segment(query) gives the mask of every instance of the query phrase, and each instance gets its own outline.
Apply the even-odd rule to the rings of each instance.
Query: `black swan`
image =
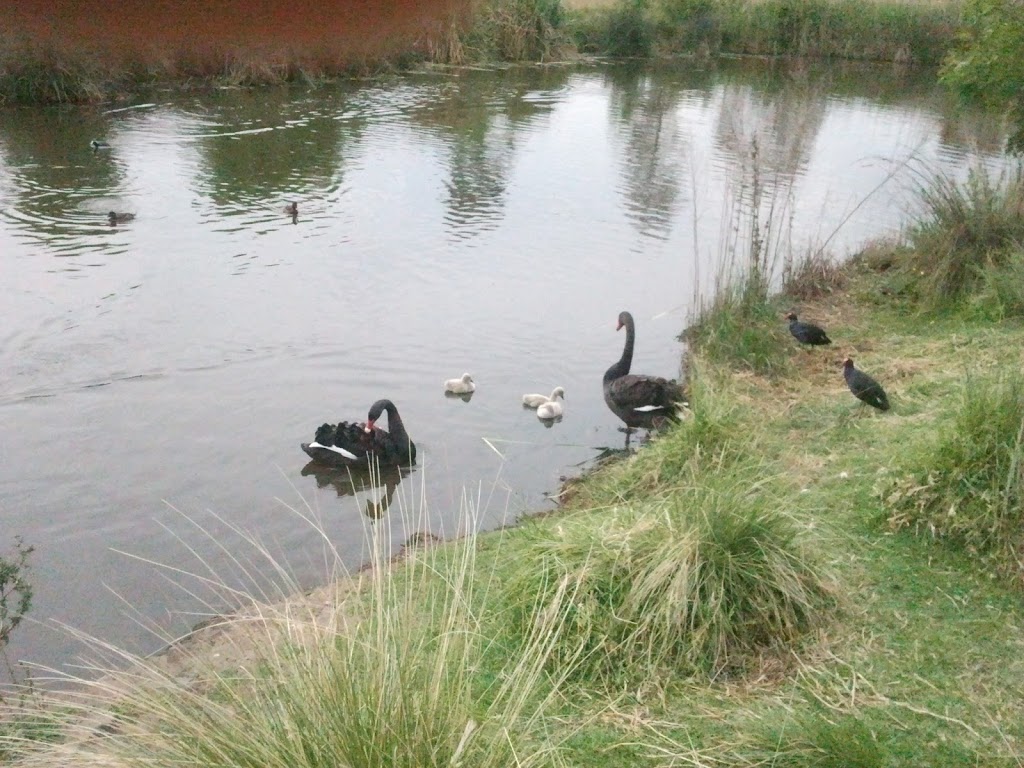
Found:
[[[641,427],[649,429],[661,425],[666,421],[677,418],[677,407],[686,401],[685,389],[675,381],[653,376],[630,374],[635,338],[635,326],[633,318],[629,312],[624,311],[619,314],[617,330],[626,327],[626,340],[621,358],[605,372],[603,379],[604,399],[609,408],[629,427]]]
[[[108,218],[110,226],[115,226],[120,223],[125,223],[136,218],[134,213],[109,211]]]
[[[887,396],[880,384],[869,375],[855,368],[852,358],[848,357],[843,362],[844,377],[849,388],[853,395],[863,402],[883,411],[889,410],[890,406]]]
[[[799,321],[796,313],[790,312],[784,316],[789,322],[789,329],[791,333],[800,343],[810,345],[827,345],[832,343],[825,331],[821,327],[808,323]]]
[[[383,399],[375,402],[369,410],[366,424],[343,422],[334,425],[325,423],[318,428],[313,442],[301,444],[301,449],[315,461],[330,466],[368,466],[372,462],[382,465],[415,464],[416,446],[409,437],[396,407],[390,400]],[[388,432],[377,427],[375,423],[386,410],[388,419]]]

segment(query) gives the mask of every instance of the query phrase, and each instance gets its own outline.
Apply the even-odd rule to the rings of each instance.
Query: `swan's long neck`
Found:
[[[384,409],[387,414],[388,420],[388,432],[394,440],[403,443],[408,443],[408,436],[401,418],[395,406],[389,401]]]
[[[635,335],[634,323],[631,320],[625,323],[626,339],[623,351],[619,360],[607,370],[604,376],[605,381],[616,379],[629,373],[631,365],[634,347]]]

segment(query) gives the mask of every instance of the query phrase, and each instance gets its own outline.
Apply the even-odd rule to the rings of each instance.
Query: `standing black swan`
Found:
[[[791,333],[800,343],[810,345],[827,345],[832,343],[823,329],[816,325],[799,321],[796,313],[790,312],[784,316],[789,322],[789,329]]]
[[[844,377],[849,388],[853,395],[863,402],[883,411],[889,410],[890,406],[887,396],[880,384],[869,375],[855,368],[852,358],[848,357],[843,362]]]
[[[318,428],[313,442],[301,444],[301,449],[315,461],[330,466],[368,466],[372,461],[382,465],[415,464],[416,447],[409,437],[396,407],[390,400],[382,399],[375,402],[369,410],[366,424],[343,422],[334,425],[325,423]],[[386,410],[388,418],[388,432],[377,427],[375,423]]]
[[[626,327],[626,340],[621,358],[605,372],[603,379],[604,399],[609,408],[629,427],[643,427],[649,429],[663,424],[665,420],[677,418],[676,408],[686,401],[685,389],[675,381],[653,376],[630,374],[635,338],[635,325],[632,315],[624,310],[618,317],[617,330]]]

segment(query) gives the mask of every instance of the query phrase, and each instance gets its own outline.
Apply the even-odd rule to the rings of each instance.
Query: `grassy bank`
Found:
[[[423,550],[390,567],[381,546],[392,534],[374,528],[375,568],[305,599],[242,603],[237,614],[164,656],[145,662],[105,648],[110,674],[52,708],[9,711],[0,740],[0,759],[26,765],[326,765],[835,766],[1011,766],[1024,764],[1024,524],[1024,378],[1021,374],[1024,312],[978,278],[953,293],[930,266],[943,242],[942,263],[976,275],[1008,268],[1020,254],[1019,238],[988,238],[979,258],[962,234],[982,231],[1001,201],[1024,202],[1015,179],[976,179],[966,188],[940,180],[923,185],[920,217],[901,244],[874,244],[839,271],[814,261],[790,270],[784,295],[770,295],[748,272],[719,287],[729,299],[709,303],[701,320],[720,344],[695,339],[691,410],[684,421],[630,457],[607,463],[565,489],[563,509],[508,530]],[[847,354],[885,386],[893,410],[864,412],[842,378],[841,361]],[[801,348],[790,336],[781,314],[792,309],[829,330],[832,347]],[[740,323],[718,323],[710,314],[745,312]],[[1022,282],[1018,272],[998,272],[1001,286]],[[731,334],[744,334],[746,346],[727,343]]]
[[[326,79],[399,69],[425,62],[444,64],[572,59],[577,53],[640,57],[681,54],[738,54],[837,58],[938,64],[960,30],[960,3],[899,0],[622,0],[579,7],[556,0],[438,0],[431,9],[380,19],[335,19],[336,33],[315,22],[319,13],[309,12],[310,24],[249,29],[245,19],[221,20],[223,31],[196,20],[204,34],[197,38],[176,38],[185,23],[159,18],[163,6],[153,6],[152,17],[122,19],[116,12],[109,21],[86,19],[92,26],[71,24],[55,33],[42,18],[33,18],[42,31],[0,35],[0,103],[19,104],[97,102],[153,87],[247,86],[295,82],[316,83]],[[303,18],[302,9],[296,8],[290,17]],[[139,29],[154,31],[140,39]]]

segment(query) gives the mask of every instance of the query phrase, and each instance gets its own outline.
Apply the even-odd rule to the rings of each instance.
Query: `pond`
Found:
[[[0,111],[0,425],[0,551],[7,552],[17,534],[34,547],[32,617],[13,634],[9,656],[51,666],[68,664],[82,649],[62,624],[144,654],[161,647],[153,629],[180,635],[208,612],[199,597],[176,587],[176,570],[217,573],[231,585],[252,551],[245,537],[257,537],[307,587],[325,580],[325,552],[333,548],[351,568],[359,567],[368,526],[385,526],[396,547],[416,529],[442,536],[458,534],[467,498],[488,530],[552,506],[562,478],[578,474],[606,448],[623,446],[620,424],[603,403],[600,376],[620,356],[624,334],[614,332],[619,310],[632,310],[638,329],[634,371],[676,376],[683,349],[677,338],[729,250],[731,212],[757,176],[770,199],[784,201],[786,239],[821,245],[840,258],[901,227],[921,168],[963,175],[975,161],[998,166],[1003,135],[991,118],[952,110],[930,74],[886,67],[771,68],[765,62],[684,63],[649,68],[610,64],[424,72],[323,87],[186,93],[161,91],[117,106]],[[373,491],[311,466],[299,447],[323,421],[363,420],[372,402],[393,399],[420,451],[416,468]],[[564,419],[548,428],[519,403],[524,392],[547,392],[560,384],[566,391]],[[442,396],[442,381],[469,371],[479,387],[469,402]],[[393,495],[424,516],[408,527],[379,497]],[[135,217],[110,225],[110,210]]]

